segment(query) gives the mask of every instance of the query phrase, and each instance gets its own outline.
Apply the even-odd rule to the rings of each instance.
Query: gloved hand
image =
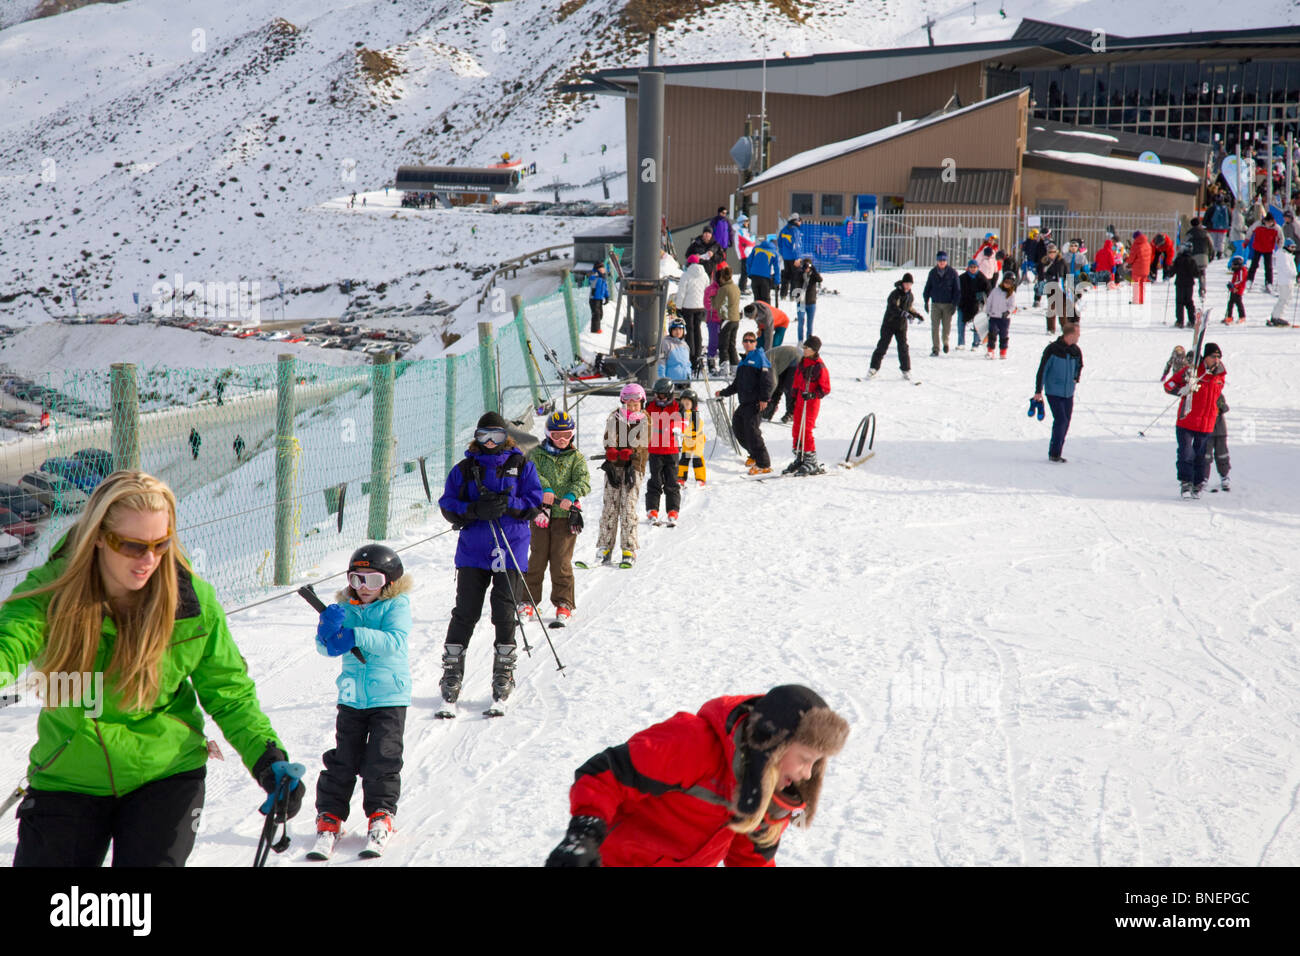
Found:
[[[612,459],[608,459],[601,465],[601,470],[605,472],[610,487],[617,488],[622,487],[625,482],[627,469],[624,465]]]
[[[479,499],[468,504],[467,514],[471,517],[483,520],[497,520],[505,514],[507,507],[507,495],[503,493],[497,493],[484,491]]]
[[[584,521],[580,505],[574,501],[572,508],[568,511],[569,531],[574,534],[580,533],[583,529],[584,525]]]
[[[333,636],[325,638],[324,642],[328,656],[340,656],[346,653],[356,646],[354,628],[342,628]]]
[[[334,637],[342,627],[346,612],[342,606],[337,604],[331,604],[320,614],[317,632],[317,641],[324,643],[330,638]]]
[[[285,752],[275,745],[274,741],[268,740],[266,749],[254,765],[252,772],[259,785],[269,794],[273,792],[275,787],[275,776],[271,765],[280,761],[289,761]],[[300,810],[305,792],[305,787],[297,780],[289,794],[287,811],[277,814],[276,822],[282,822],[295,816]]]
[[[814,400],[817,396],[811,391],[801,391],[801,397],[806,401]]]
[[[540,528],[544,529],[549,527],[550,520],[546,511],[542,510],[537,514],[533,520],[534,525]]]
[[[601,866],[599,847],[606,835],[607,829],[603,820],[593,816],[575,816],[571,820],[565,837],[550,855],[545,863],[545,867],[590,867]]]

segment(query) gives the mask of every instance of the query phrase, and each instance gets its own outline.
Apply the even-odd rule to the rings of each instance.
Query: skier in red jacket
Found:
[[[827,759],[842,750],[850,727],[810,688],[784,684],[763,695],[724,696],[707,702],[696,715],[682,712],[589,759],[576,773],[570,796],[572,818],[565,837],[546,862],[547,867],[601,866],[751,866],[773,866],[780,837],[795,818],[806,827],[815,815]]]
[[[782,472],[787,474],[808,475],[824,472],[824,468],[816,459],[814,432],[821,401],[831,390],[828,370],[820,358],[821,339],[810,335],[803,345],[803,357],[796,368],[791,387],[795,400],[792,428],[792,441],[795,458]]]
[[[1182,498],[1200,498],[1208,473],[1206,448],[1212,436],[1218,415],[1218,400],[1225,384],[1226,374],[1220,349],[1215,343],[1205,343],[1202,361],[1193,377],[1190,365],[1184,367],[1164,382],[1165,391],[1170,395],[1190,396],[1191,402],[1184,401],[1176,427],[1177,445],[1177,473]]]

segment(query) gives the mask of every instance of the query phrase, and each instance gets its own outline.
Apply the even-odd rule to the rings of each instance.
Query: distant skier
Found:
[[[1232,274],[1227,286],[1230,293],[1223,322],[1225,324],[1233,324],[1232,311],[1235,304],[1238,311],[1238,317],[1237,322],[1244,323],[1246,319],[1243,297],[1247,287],[1247,274],[1244,263],[1244,259],[1240,256],[1233,256],[1229,264]]]
[[[1175,285],[1175,328],[1194,328],[1196,309],[1193,297],[1195,288],[1203,274],[1197,265],[1192,253],[1190,245],[1185,245],[1175,258],[1172,267]]]
[[[691,377],[691,359],[689,345],[685,337],[687,329],[685,322],[680,318],[674,318],[670,321],[668,333],[660,342],[656,371],[657,376],[679,382],[689,381]]]
[[[648,520],[658,524],[660,501],[662,496],[669,523],[675,523],[679,512],[681,495],[677,475],[678,459],[681,453],[680,442],[683,425],[681,407],[675,399],[673,382],[666,378],[660,378],[653,386],[653,398],[646,404],[646,414],[649,422],[648,445],[648,461],[649,475],[646,485],[646,508]]]
[[[1226,414],[1230,408],[1221,393],[1216,404],[1218,413],[1210,440],[1206,443],[1206,456],[1205,475],[1208,480],[1211,463],[1215,464],[1220,480],[1220,491],[1230,492],[1229,472],[1231,468],[1227,437]]]
[[[197,460],[202,440],[200,435],[196,428],[192,426],[188,440],[193,459]]]
[[[687,264],[678,282],[674,300],[679,318],[684,324],[689,351],[690,371],[698,372],[703,364],[702,324],[705,319],[705,292],[710,283],[710,276],[696,255],[688,255],[685,260]]]
[[[783,263],[778,300],[788,297],[798,266],[798,260],[803,256],[803,243],[801,215],[794,211],[778,233],[778,250]]]
[[[779,253],[773,237],[767,236],[754,247],[746,262],[746,273],[753,286],[754,300],[771,303],[774,284],[780,281],[781,265]]]
[[[813,327],[817,306],[818,290],[824,279],[816,268],[812,256],[805,255],[800,261],[794,282],[793,292],[796,303],[796,314],[798,342],[806,341],[806,337],[813,335]]]
[[[598,537],[596,563],[612,563],[612,548],[621,541],[621,567],[630,568],[634,563],[639,544],[637,509],[641,478],[646,474],[650,425],[644,409],[646,396],[643,388],[637,383],[628,383],[619,391],[620,406],[607,417],[604,433],[604,462],[601,469],[606,475]]]
[[[1053,422],[1048,454],[1049,461],[1060,463],[1067,462],[1061,454],[1072,416],[1075,386],[1079,381],[1083,364],[1082,354],[1078,346],[1079,330],[1075,323],[1063,322],[1061,335],[1044,349],[1036,375],[1033,401],[1042,403],[1045,395],[1052,413]]]
[[[936,255],[936,265],[930,270],[922,293],[924,310],[931,316],[932,346],[932,357],[939,356],[941,346],[943,354],[948,354],[952,317],[959,303],[961,294],[959,278],[956,272],[949,267],[949,259],[946,252],[940,250]]]
[[[627,742],[600,752],[580,767],[570,793],[571,818],[566,835],[546,861],[547,867],[645,866],[774,866],[780,839],[792,821],[805,828],[814,820],[828,759],[844,749],[850,725],[813,691],[798,685],[782,685],[763,695],[722,696],[706,703],[697,714],[681,712],[632,736]]]
[[[482,613],[483,600],[491,586],[491,620],[495,630],[492,687],[493,701],[504,701],[513,689],[516,657],[516,608],[529,555],[530,523],[542,508],[543,494],[536,468],[520,451],[508,433],[506,421],[494,411],[483,414],[462,460],[449,472],[439,504],[442,514],[459,533],[454,562],[456,569],[456,601],[446,633],[440,691],[448,706],[458,701],[464,676],[464,654]]]
[[[725,206],[719,206],[715,215],[708,223],[712,229],[714,239],[723,252],[723,257],[720,262],[725,262],[726,251],[733,245],[733,237],[731,224],[727,217],[727,210]]]
[[[699,262],[707,276],[711,276],[717,266],[725,263],[725,251],[714,238],[712,227],[706,224],[702,229],[700,235],[693,239],[685,252],[688,258],[693,255],[698,257]]]
[[[739,292],[743,293],[747,291],[748,281],[747,262],[756,245],[753,235],[748,227],[749,217],[742,212],[737,218],[733,226],[736,251],[740,266],[740,277],[738,285]]]
[[[1151,243],[1143,233],[1135,231],[1132,236],[1132,244],[1124,262],[1129,267],[1133,291],[1132,304],[1145,304],[1145,291],[1151,269],[1153,250]]]
[[[957,349],[963,350],[966,325],[970,324],[972,352],[981,342],[974,323],[975,317],[982,309],[992,285],[980,270],[977,260],[972,259],[967,262],[967,268],[959,277],[960,295],[958,317]]]
[[[215,383],[216,403],[219,407],[223,405],[223,397],[226,386],[226,380],[222,378],[218,378]]]
[[[714,343],[715,330],[710,327],[710,351],[708,368],[711,373],[720,373],[729,378],[739,360],[736,341],[741,315],[740,290],[733,280],[730,268],[722,265],[713,275],[717,288],[710,302],[710,307],[717,318],[716,339]]]
[[[1274,286],[1277,297],[1267,325],[1281,327],[1289,327],[1290,323],[1286,317],[1296,282],[1297,260],[1295,254],[1297,246],[1295,240],[1288,238],[1279,255]]]
[[[1180,493],[1183,498],[1200,498],[1208,472],[1206,461],[1206,448],[1212,436],[1218,411],[1218,399],[1224,387],[1226,372],[1221,360],[1223,354],[1215,343],[1206,343],[1203,348],[1203,357],[1199,367],[1186,366],[1164,382],[1164,389],[1170,395],[1191,396],[1190,402],[1183,402],[1188,409],[1181,414],[1176,424],[1177,454],[1177,474],[1180,484]]]
[[[598,334],[602,332],[603,309],[605,304],[610,298],[609,286],[605,274],[605,266],[603,261],[596,264],[594,273],[590,276],[590,285],[589,304],[591,316],[590,323],[590,329],[593,334]]]
[[[771,473],[771,460],[761,432],[760,417],[774,388],[774,378],[769,361],[763,349],[759,348],[756,333],[746,332],[741,340],[744,351],[733,382],[718,392],[719,397],[737,396],[738,402],[732,418],[733,434],[748,456],[746,462],[751,475]]]
[[[328,859],[333,853],[348,818],[356,779],[361,778],[364,812],[368,821],[367,844],[362,856],[380,856],[392,834],[400,794],[404,730],[411,699],[408,638],[413,626],[408,593],[413,583],[395,550],[374,542],[355,550],[349,561],[345,588],[337,593],[335,601],[320,614],[316,637],[317,652],[328,657],[342,657],[334,748],[324,754],[316,791],[317,841],[307,859]],[[365,659],[364,663],[351,652],[355,647]]]
[[[1008,276],[1004,274],[1001,283],[990,293],[985,305],[988,324],[986,357],[992,360],[995,344],[999,347],[999,357],[1006,360],[1008,350],[1011,315],[1017,311],[1015,298],[1016,294],[1016,284],[1014,276]]]
[[[704,454],[707,437],[704,428],[704,420],[698,409],[698,398],[693,390],[687,389],[677,398],[682,410],[681,456],[678,466],[678,484],[685,484],[688,474],[688,468],[692,468],[698,486],[703,487],[706,483],[706,468]]]
[[[237,434],[233,443],[233,448],[237,461],[242,461],[243,454],[245,450],[245,442],[241,435]]]
[[[869,377],[874,377],[878,372],[892,340],[896,342],[899,364],[904,379],[910,380],[910,357],[907,340],[907,324],[910,316],[921,319],[923,315],[914,308],[912,291],[913,278],[911,273],[905,273],[901,279],[894,284],[894,289],[888,296],[885,315],[882,321],[879,340],[870,360]]]

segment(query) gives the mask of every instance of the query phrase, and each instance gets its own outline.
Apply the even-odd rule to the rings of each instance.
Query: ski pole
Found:
[[[1138,435],[1145,438],[1145,429],[1151,428],[1161,418],[1176,404],[1182,399],[1182,396],[1178,396],[1150,423],[1142,430],[1138,430]]]
[[[519,610],[519,603],[515,594],[509,568],[503,571],[494,573],[503,573],[510,593],[512,605],[524,644],[524,648],[527,656],[531,657],[531,648],[527,641],[525,625]],[[494,539],[495,549],[499,554],[502,550],[501,539],[506,536],[502,529],[498,538],[498,522],[493,520],[488,523]],[[512,551],[510,553],[511,559],[514,560]],[[515,562],[516,571],[519,563]],[[508,538],[506,542],[508,550]],[[534,610],[536,605],[534,601]]]
[[[302,785],[301,779],[305,773],[305,766],[299,763],[290,763],[286,761],[276,761],[271,765],[275,781],[273,789],[259,809],[267,817],[255,853],[254,867],[264,867],[270,852],[283,853],[290,845],[288,830],[287,809],[290,791]],[[273,842],[277,817],[284,815],[282,832],[280,840]]]
[[[500,538],[498,541],[498,547],[500,547],[500,540],[504,540],[505,547],[510,556],[511,562],[515,564],[516,569],[519,568],[519,564],[514,554],[504,530],[498,528],[495,520],[491,522],[495,539],[498,531],[500,531]],[[543,634],[557,662],[557,670],[563,672],[564,666],[561,662],[547,631],[543,625]],[[523,629],[523,624],[520,620],[521,633]],[[527,648],[526,634],[525,636],[525,647]],[[507,582],[509,586],[509,578],[507,572]],[[511,585],[512,596],[513,598],[513,589]],[[516,615],[518,618],[518,611]]]
[[[299,588],[297,592],[319,614],[326,610],[326,606],[316,593],[313,586],[310,583]],[[360,649],[354,646],[351,651],[358,661],[364,664],[368,662]]]
[[[0,806],[0,817],[4,814],[20,800],[27,793],[24,784],[28,783],[25,777],[23,781],[15,789],[5,800]]]

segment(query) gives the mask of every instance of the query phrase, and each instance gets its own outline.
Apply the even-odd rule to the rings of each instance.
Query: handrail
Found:
[[[516,272],[522,265],[531,264],[528,260],[559,249],[570,249],[573,245],[572,239],[568,242],[547,247],[506,260],[491,274],[476,304],[476,311],[481,312],[482,305],[486,300],[496,281],[504,272],[511,271]]]

